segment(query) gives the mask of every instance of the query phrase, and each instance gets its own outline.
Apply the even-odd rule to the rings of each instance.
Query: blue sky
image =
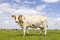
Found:
[[[18,13],[24,15],[44,15],[48,17],[48,23],[49,27],[47,28],[52,29],[57,29],[55,28],[60,29],[60,0],[0,0],[0,28],[1,28],[5,29],[3,28],[7,29],[20,28],[18,24],[16,24],[14,20],[11,16],[14,14]]]

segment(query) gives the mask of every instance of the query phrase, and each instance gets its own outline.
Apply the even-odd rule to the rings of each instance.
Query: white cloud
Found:
[[[36,2],[34,1],[32,2],[28,1],[24,1],[24,3],[31,4],[36,4]]]
[[[25,15],[28,15],[37,14],[37,11],[32,9],[25,8],[23,9],[19,9],[15,12],[18,13]]]
[[[59,28],[59,26],[58,28],[56,24],[57,22],[57,18],[48,17],[48,28],[50,29],[54,29]]]
[[[2,11],[0,11],[0,14],[4,12]]]
[[[41,14],[45,14],[45,12],[39,12],[41,11],[47,6],[45,5],[37,6],[37,8],[35,9],[30,8],[23,6],[19,6],[18,7],[17,11],[16,8],[13,7],[17,7],[17,5],[11,5],[7,3],[3,3],[1,4],[0,5],[0,13],[4,12],[2,13],[4,13],[8,12],[12,14],[19,13],[23,14],[28,15]]]
[[[6,3],[0,4],[0,10],[2,10],[2,11],[5,9],[6,10],[6,8],[8,8],[9,7],[9,4]],[[7,10],[8,10],[8,9]]]
[[[20,2],[21,2],[21,0],[15,0],[13,1]]]
[[[51,12],[51,13],[46,14],[48,15],[48,24],[50,29],[60,29],[60,24],[59,26],[60,22],[60,17],[57,18],[56,14],[55,14]],[[57,13],[57,15],[58,15],[58,14]]]
[[[14,13],[16,9],[12,8],[11,7],[13,6],[7,3],[3,3],[1,4],[0,5],[0,13],[6,13],[7,12]]]
[[[43,11],[46,7],[46,5],[44,4],[42,5],[40,5],[36,7],[36,10],[39,11]]]
[[[55,3],[60,1],[60,0],[41,0],[47,3]]]
[[[17,7],[17,5],[11,5],[7,3],[3,3],[1,4],[0,5],[0,13],[7,13],[7,12],[12,14],[19,13],[24,15],[28,15],[41,14],[45,14],[45,12],[41,12],[39,11],[43,11],[46,6],[47,5],[41,5],[36,7],[36,9],[26,8],[28,7],[22,6],[18,6],[18,7],[17,11],[15,7]]]
[[[4,13],[8,12],[12,14],[19,13],[23,14],[32,13],[30,14],[34,13],[32,14],[36,13],[36,11],[31,9],[29,9],[25,7],[20,6],[20,8],[16,10],[15,8],[10,8],[16,6],[16,5],[13,6],[7,3],[4,3],[0,4],[0,14],[3,13]]]
[[[24,15],[39,15],[37,14],[45,15],[47,13],[45,12],[41,12],[35,9],[27,8],[21,8],[23,9],[19,9],[14,12],[17,13]]]
[[[8,24],[9,24],[9,21],[6,21],[3,23]]]
[[[57,18],[58,22],[60,19],[60,18]]]

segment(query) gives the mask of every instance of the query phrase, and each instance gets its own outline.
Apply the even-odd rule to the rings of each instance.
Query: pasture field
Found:
[[[27,34],[27,32],[25,37],[23,37],[23,31],[21,30],[0,30],[0,40],[60,40],[60,30],[48,30],[47,34],[48,35],[44,36],[44,32],[43,31],[40,36],[38,33],[39,33],[39,30],[29,30],[30,34]]]

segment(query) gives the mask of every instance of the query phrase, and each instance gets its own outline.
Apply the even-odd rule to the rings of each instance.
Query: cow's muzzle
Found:
[[[18,23],[18,21],[15,22]]]

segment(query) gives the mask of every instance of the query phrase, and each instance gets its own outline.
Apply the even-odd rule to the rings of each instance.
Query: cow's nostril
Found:
[[[18,21],[15,22],[18,23]]]

